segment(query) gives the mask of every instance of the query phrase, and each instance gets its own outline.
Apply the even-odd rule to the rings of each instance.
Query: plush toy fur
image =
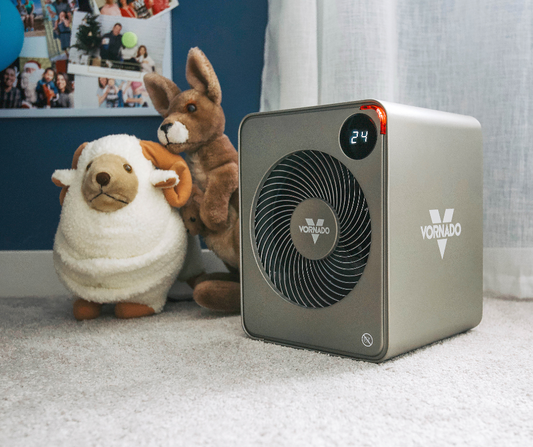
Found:
[[[54,263],[60,280],[78,299],[74,304],[74,316],[80,320],[98,317],[102,303],[115,303],[115,315],[120,318],[132,318],[161,312],[167,299],[167,293],[184,264],[187,251],[188,235],[179,212],[174,208],[186,203],[191,193],[192,183],[189,169],[181,157],[168,153],[160,144],[141,141],[134,137],[125,135],[112,135],[80,146],[74,156],[73,169],[55,171],[52,178],[54,183],[63,188],[60,198],[63,207],[54,245]],[[194,273],[198,275],[204,269],[199,265]]]
[[[202,51],[193,47],[189,52],[186,67],[186,77],[191,89],[182,92],[172,81],[160,75],[153,73],[144,76],[144,82],[155,107],[164,119],[158,130],[158,139],[173,154],[186,153],[196,188],[189,201],[181,210],[188,230],[193,233],[199,233],[217,256],[223,260],[230,269],[230,273],[207,274],[199,278],[192,295],[197,303],[209,309],[233,312],[240,310],[240,288],[238,280],[239,262],[238,162],[237,152],[224,132],[225,118],[221,104],[222,95],[219,81],[209,61]]]

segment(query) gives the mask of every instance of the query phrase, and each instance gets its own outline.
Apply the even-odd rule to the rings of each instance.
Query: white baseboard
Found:
[[[484,248],[484,290],[498,296],[512,297],[518,299],[529,299],[533,298],[533,249],[528,247],[524,248],[510,248],[496,247],[496,248]]]
[[[0,251],[0,298],[48,297],[53,296],[69,295],[69,293],[59,281],[53,265],[52,250],[48,251]],[[223,263],[209,250],[202,250],[202,255],[207,272],[228,271]],[[169,292],[169,296],[177,299],[192,296],[191,288],[185,283],[176,282]]]

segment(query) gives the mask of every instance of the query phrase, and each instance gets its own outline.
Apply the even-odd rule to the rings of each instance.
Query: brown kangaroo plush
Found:
[[[208,246],[228,267],[229,272],[206,274],[199,277],[194,288],[193,297],[198,304],[209,309],[230,312],[240,311],[239,256],[238,164],[237,152],[224,132],[225,118],[221,104],[221,90],[219,82],[211,63],[200,49],[192,48],[189,52],[186,67],[186,78],[191,88],[182,92],[171,80],[155,73],[147,74],[144,78],[145,85],[156,109],[164,119],[158,130],[158,137],[161,144],[174,154],[185,152],[192,173],[194,186],[192,195],[188,202],[181,210],[185,225],[191,234],[200,234]]]

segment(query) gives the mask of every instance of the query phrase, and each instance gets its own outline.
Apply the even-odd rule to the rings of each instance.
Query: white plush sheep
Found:
[[[188,241],[187,232],[177,209],[188,201],[192,185],[190,171],[182,157],[171,154],[162,146],[156,143],[141,141],[129,135],[112,135],[80,146],[74,155],[73,169],[54,171],[52,181],[63,188],[60,198],[63,207],[54,245],[54,265],[61,281],[78,299],[74,304],[74,315],[79,320],[98,317],[102,303],[115,303],[115,315],[123,319],[159,313],[165,305],[168,291],[185,263]],[[201,273],[202,265],[187,268],[190,276]]]

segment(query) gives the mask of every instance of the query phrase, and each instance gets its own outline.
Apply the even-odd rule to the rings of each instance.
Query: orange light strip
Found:
[[[385,110],[381,107],[376,105],[364,105],[360,107],[360,110],[365,110],[372,109],[376,111],[378,115],[380,122],[381,127],[380,132],[382,134],[386,134],[387,118]]]

